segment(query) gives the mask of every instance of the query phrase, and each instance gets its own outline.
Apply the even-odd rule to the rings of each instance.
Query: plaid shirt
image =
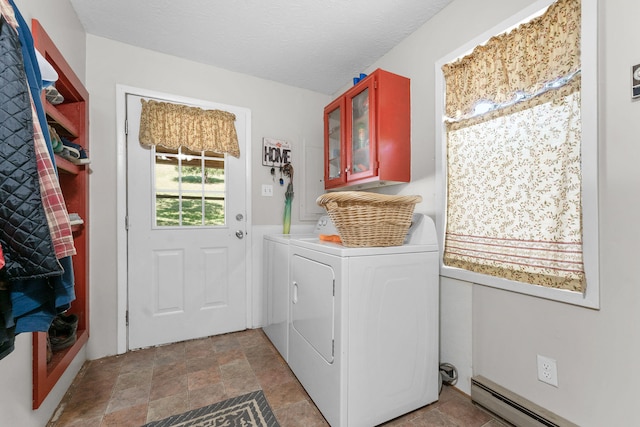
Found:
[[[42,134],[42,131],[33,102],[31,102],[33,116],[34,130],[34,142],[39,179],[41,196],[49,227],[56,255],[58,259],[76,254],[69,218],[63,196],[53,164],[46,146],[46,142]]]
[[[16,29],[18,25],[13,9],[7,0],[0,0],[0,14],[2,14],[7,22],[12,28]]]

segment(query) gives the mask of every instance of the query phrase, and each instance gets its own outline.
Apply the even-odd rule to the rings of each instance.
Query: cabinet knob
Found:
[[[350,169],[350,168],[348,165],[345,169],[345,173],[349,173]]]

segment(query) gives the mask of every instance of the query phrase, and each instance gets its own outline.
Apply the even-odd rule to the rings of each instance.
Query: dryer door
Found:
[[[292,282],[291,297],[292,303],[291,320],[293,329],[305,339],[328,363],[332,363],[334,359],[334,292],[335,274],[331,266],[297,255],[292,255],[291,264],[291,278]]]

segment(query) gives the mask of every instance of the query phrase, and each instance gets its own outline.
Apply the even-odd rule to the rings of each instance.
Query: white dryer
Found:
[[[434,224],[428,216],[414,214],[414,224],[404,245],[395,247],[347,248],[335,243],[323,242],[316,238],[295,238],[290,241],[290,288],[291,307],[289,325],[289,366],[332,427],[372,427],[437,400],[439,391],[438,344],[439,295],[438,248]]]

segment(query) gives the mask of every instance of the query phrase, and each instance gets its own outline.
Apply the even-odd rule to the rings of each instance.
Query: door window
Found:
[[[154,191],[155,207],[154,211],[155,227],[188,227],[221,226],[225,225],[225,198],[226,190],[225,155],[211,152],[196,152],[183,148],[177,150],[156,146],[154,150]]]

